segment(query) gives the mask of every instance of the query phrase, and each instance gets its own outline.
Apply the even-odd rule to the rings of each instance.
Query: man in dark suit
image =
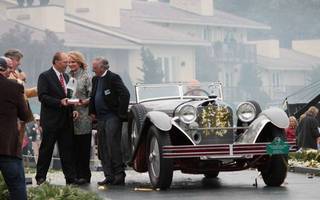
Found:
[[[25,181],[24,169],[22,159],[22,155],[21,151],[22,145],[22,140],[19,139],[19,133],[17,125],[17,118],[24,121],[28,119],[27,111],[27,107],[23,96],[24,92],[22,85],[15,82],[7,79],[11,71],[9,68],[5,58],[0,58],[0,130],[0,170],[8,187],[10,195],[10,199],[23,200],[27,200]]]
[[[66,184],[77,184],[73,158],[73,118],[76,117],[77,113],[73,112],[73,108],[68,104],[67,91],[66,85],[69,79],[65,72],[68,62],[68,57],[66,53],[58,52],[53,56],[53,67],[46,71],[40,74],[38,81],[38,96],[41,103],[40,124],[43,130],[43,136],[39,151],[39,156],[37,164],[37,172],[36,176],[37,184],[39,185],[45,181],[48,169],[50,164],[55,143],[57,141],[63,171],[66,180]]]
[[[122,81],[119,75],[114,73],[109,70],[109,65],[107,60],[103,58],[97,58],[93,60],[93,70],[96,75],[92,80],[92,92],[89,107],[89,114],[98,120],[98,149],[104,173],[105,179],[97,184],[102,185],[108,184],[117,185],[123,185],[125,180],[124,164],[122,160],[121,143],[121,137],[122,121],[126,120],[130,94],[128,90]]]

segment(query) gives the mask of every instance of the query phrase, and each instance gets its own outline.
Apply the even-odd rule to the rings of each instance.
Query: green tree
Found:
[[[33,31],[27,28],[23,28],[21,25],[16,25],[6,33],[2,34],[0,38],[0,42],[1,44],[0,48],[0,52],[4,53],[7,49],[12,48],[16,48],[21,50],[24,55],[21,68],[27,75],[27,86],[35,86],[37,83],[37,79],[40,73],[49,68],[52,64],[51,62],[53,54],[57,51],[61,51],[65,49],[64,45],[64,41],[59,39],[56,34],[50,31],[44,31],[44,35],[43,38],[37,38],[37,40],[33,40]]]
[[[211,49],[201,48],[200,48],[196,50],[196,76],[197,80],[207,82],[214,81],[218,80],[219,69],[214,61],[214,59],[210,54]]]
[[[64,45],[64,41],[63,39],[59,39],[57,35],[54,32],[46,30],[45,33],[44,37],[42,42],[40,42],[40,47],[39,49],[42,53],[39,55],[43,55],[42,62],[42,66],[45,66],[44,70],[45,70],[50,66],[52,65],[52,57],[56,51],[62,51],[66,50],[66,47]]]
[[[256,100],[262,107],[266,105],[270,101],[270,97],[262,90],[262,81],[259,77],[259,73],[256,65],[250,64],[246,64],[248,65],[243,65],[240,72],[240,79],[238,84],[239,88],[242,92],[244,95],[245,100]]]
[[[134,84],[133,86],[131,78],[128,72],[126,71],[124,71],[121,75],[122,79],[124,83],[128,89],[130,93],[130,94],[134,94]],[[134,95],[130,95],[130,99],[133,100],[134,100],[135,96]]]
[[[154,56],[150,50],[143,47],[141,50],[141,55],[143,63],[143,66],[138,68],[143,74],[143,78],[138,80],[141,82],[146,83],[161,83],[164,77],[164,75],[163,70],[162,70],[160,61],[154,58]]]

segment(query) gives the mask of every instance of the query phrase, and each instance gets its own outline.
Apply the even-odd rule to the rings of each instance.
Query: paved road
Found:
[[[132,170],[127,170],[126,185],[124,186],[112,186],[108,187],[103,190],[98,189],[96,182],[103,180],[102,172],[93,172],[92,183],[88,186],[82,187],[83,189],[96,192],[102,197],[106,199],[127,199],[131,200],[152,199],[168,199],[172,200],[177,199],[195,199],[199,200],[210,199],[228,200],[235,199],[251,200],[255,199],[262,200],[278,199],[285,200],[303,199],[308,200],[312,200],[319,199],[320,193],[320,177],[309,178],[304,174],[288,173],[288,177],[282,187],[265,187],[262,179],[259,176],[257,180],[258,186],[254,187],[255,179],[257,176],[257,171],[249,170],[238,172],[227,172],[219,174],[219,178],[210,180],[204,179],[202,175],[193,175],[183,174],[177,171],[174,175],[173,183],[170,189],[163,191],[159,191],[149,190],[150,187],[148,174],[144,173],[143,174],[137,173]],[[53,184],[64,185],[64,180],[61,172],[49,175],[50,181]]]

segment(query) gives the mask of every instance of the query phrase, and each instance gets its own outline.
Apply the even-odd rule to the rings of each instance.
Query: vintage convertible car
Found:
[[[262,111],[258,103],[254,101],[241,102],[235,111],[223,101],[222,86],[218,81],[212,83],[187,84],[182,83],[174,84],[140,84],[135,86],[136,102],[129,107],[128,130],[123,138],[127,149],[127,163],[137,172],[148,172],[153,188],[167,189],[172,184],[173,170],[180,170],[184,173],[197,174],[203,174],[207,178],[213,178],[218,176],[219,172],[241,170],[252,168],[257,168],[261,173],[265,184],[269,186],[280,186],[286,177],[287,171],[287,152],[295,150],[295,144],[285,142],[284,128],[288,127],[289,120],[285,112],[278,108],[272,108]]]

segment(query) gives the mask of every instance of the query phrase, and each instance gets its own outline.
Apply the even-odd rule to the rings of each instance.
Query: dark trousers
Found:
[[[106,119],[98,120],[98,146],[99,158],[100,158],[105,177],[115,178],[113,177],[118,174],[124,173],[124,164],[122,159],[121,144],[121,131],[122,123],[119,118],[115,115],[111,115]]]
[[[23,162],[20,158],[0,156],[0,170],[3,176],[8,188],[10,195],[10,199],[15,200],[26,200],[27,198],[26,190],[25,177],[24,171]]]
[[[75,155],[75,159],[76,175],[78,179],[83,178],[89,181],[90,181],[91,176],[90,165],[91,145],[91,139],[92,135],[91,133],[89,134],[79,135],[75,135],[74,138]]]
[[[54,148],[56,141],[58,144],[59,154],[63,172],[65,176],[66,182],[73,182],[76,177],[74,159],[73,135],[73,129],[69,126],[65,126],[64,128],[56,131],[54,131],[43,129],[43,136],[39,151],[39,156],[37,164],[37,169],[36,180],[39,180],[41,178],[46,179],[46,177],[50,164]]]

